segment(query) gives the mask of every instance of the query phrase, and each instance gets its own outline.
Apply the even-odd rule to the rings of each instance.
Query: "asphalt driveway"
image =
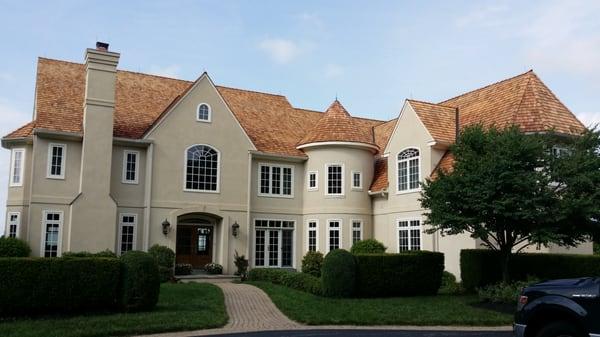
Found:
[[[488,332],[466,331],[428,331],[406,330],[402,331],[394,330],[295,330],[293,331],[271,331],[259,332],[237,333],[217,335],[223,337],[239,337],[243,336],[254,337],[328,337],[332,336],[339,337],[377,337],[381,336],[386,337],[511,337],[513,333],[506,331],[492,331]]]

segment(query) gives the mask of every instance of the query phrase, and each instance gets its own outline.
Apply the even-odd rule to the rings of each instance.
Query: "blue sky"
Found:
[[[4,134],[30,120],[32,114],[36,60],[38,56],[82,62],[84,49],[94,46],[96,40],[109,41],[111,50],[122,53],[119,68],[193,80],[206,69],[216,84],[284,94],[294,106],[322,110],[337,96],[352,115],[388,120],[397,115],[405,98],[439,101],[478,87],[533,69],[567,106],[587,125],[600,122],[600,22],[600,1],[252,1],[14,1],[0,1],[0,132]],[[8,150],[0,152],[0,175],[7,185]],[[0,191],[0,219],[4,219],[5,192]]]

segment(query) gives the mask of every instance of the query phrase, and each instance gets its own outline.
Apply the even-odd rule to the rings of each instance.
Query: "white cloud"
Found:
[[[178,77],[181,71],[181,66],[180,66],[176,64],[171,64],[173,65],[163,66],[163,67],[155,65],[151,66],[148,72],[155,75],[167,77],[176,78]]]
[[[301,49],[298,44],[290,40],[278,38],[268,38],[261,41],[258,46],[260,49],[267,53],[270,58],[277,63],[281,64],[285,64],[289,63],[298,56],[301,51]]]
[[[337,64],[329,64],[325,66],[324,73],[325,77],[330,79],[335,78],[337,78],[343,76],[345,72],[345,69],[341,66]]]
[[[589,127],[589,126],[593,126],[598,125],[600,128],[600,112],[583,112],[581,113],[576,113],[576,115],[581,122],[585,125]]]

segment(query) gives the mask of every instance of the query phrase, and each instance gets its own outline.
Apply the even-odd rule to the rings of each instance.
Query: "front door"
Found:
[[[213,237],[213,227],[204,225],[178,225],[177,229],[176,248],[176,263],[186,263],[191,264],[194,269],[201,269],[207,264],[213,261],[212,251]]]

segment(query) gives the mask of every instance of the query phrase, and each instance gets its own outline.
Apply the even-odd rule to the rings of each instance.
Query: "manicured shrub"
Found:
[[[122,277],[120,295],[120,305],[124,310],[129,311],[150,310],[157,304],[160,287],[160,280],[158,267],[153,257],[148,253],[137,251],[130,251],[120,257],[122,264]]]
[[[351,248],[350,252],[353,254],[384,254],[387,248],[381,242],[374,239],[368,239],[366,240],[362,240],[355,242]]]
[[[113,258],[117,258],[117,255],[113,252],[107,249],[103,251],[95,253],[91,253],[86,251],[74,252],[66,252],[62,253],[62,257],[69,258],[81,258],[98,257]]]
[[[121,265],[118,259],[102,258],[0,258],[0,316],[6,316],[66,313],[70,312],[103,311],[117,308],[117,299],[121,270]]]
[[[322,295],[321,279],[308,274],[295,272],[286,270],[266,268],[253,268],[248,274],[248,280],[253,281],[266,281],[275,284],[283,285],[294,289],[307,292],[316,295]]]
[[[308,274],[317,277],[321,277],[321,270],[323,262],[323,253],[316,251],[308,251],[302,260],[302,264],[301,269],[302,273]]]
[[[415,251],[398,254],[367,254],[355,256],[357,265],[356,286],[356,295],[363,297],[380,297],[403,296],[430,295],[436,294],[441,285],[444,266],[444,257],[442,253],[422,251]]]
[[[535,279],[529,279],[526,281],[518,281],[507,283],[502,282],[495,284],[486,286],[482,288],[477,289],[477,292],[481,301],[495,303],[512,304],[516,304],[522,288],[526,287],[532,284],[539,282],[539,280]]]
[[[222,274],[223,272],[223,266],[219,264],[215,263],[209,263],[204,266],[204,270],[210,274]]]
[[[234,256],[234,265],[235,265],[237,269],[235,273],[235,275],[241,276],[240,277],[241,281],[245,281],[247,278],[248,269],[249,263],[248,259],[246,259],[244,255],[239,255],[236,249]]]
[[[173,250],[168,247],[155,244],[147,252],[152,255],[156,262],[158,266],[160,277],[161,282],[166,282],[172,279],[173,275],[173,269],[175,262],[175,254]]]
[[[464,293],[464,289],[463,289],[461,284],[456,281],[456,277],[451,273],[445,270],[442,275],[442,280],[440,288],[438,292],[439,294],[452,295],[456,295]]]
[[[0,239],[0,257],[28,257],[31,252],[29,245],[24,241],[17,238],[13,238],[1,236]]]
[[[175,275],[191,275],[193,270],[193,268],[191,264],[183,263],[179,264],[176,264],[175,267]]]
[[[321,272],[322,288],[323,294],[328,297],[350,297],[354,294],[356,279],[356,264],[354,258],[354,256],[347,251],[342,249],[338,249],[330,252],[325,256]]]

